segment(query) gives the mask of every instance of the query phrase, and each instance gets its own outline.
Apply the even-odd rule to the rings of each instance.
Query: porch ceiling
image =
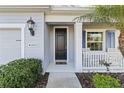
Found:
[[[49,25],[59,25],[57,26],[62,25],[74,25],[75,22],[45,22]]]

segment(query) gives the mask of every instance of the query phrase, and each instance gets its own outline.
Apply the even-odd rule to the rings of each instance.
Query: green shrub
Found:
[[[23,59],[15,60],[11,62],[10,62],[7,64],[0,67],[0,87],[2,88],[6,87],[6,88],[10,87],[11,88],[17,88],[30,87],[34,87],[36,84],[38,80],[41,75],[42,71],[42,67],[41,60],[32,58],[28,59]]]
[[[100,74],[102,75],[98,74],[95,74],[93,77],[93,83],[96,88],[117,88],[121,87],[120,81],[117,79],[110,77],[112,76],[106,75]]]

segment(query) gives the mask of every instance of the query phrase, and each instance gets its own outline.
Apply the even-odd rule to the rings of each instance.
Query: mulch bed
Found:
[[[45,73],[43,76],[42,75],[40,79],[39,79],[37,84],[35,88],[46,88],[47,83],[48,81],[49,73]]]
[[[93,75],[97,73],[76,73],[77,76],[81,84],[82,88],[95,88],[93,84],[92,79]],[[120,80],[121,83],[121,87],[124,88],[124,73],[98,73],[100,74],[109,75]]]

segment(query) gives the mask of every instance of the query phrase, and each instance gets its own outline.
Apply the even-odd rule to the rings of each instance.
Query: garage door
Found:
[[[0,29],[0,64],[4,64],[10,61],[17,59],[21,57],[21,31],[18,29]]]

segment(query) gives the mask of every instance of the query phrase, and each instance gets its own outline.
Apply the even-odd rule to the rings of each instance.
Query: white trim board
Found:
[[[25,24],[17,24],[9,23],[11,24],[6,23],[8,24],[5,23],[4,24],[0,24],[0,28],[16,28],[21,29],[21,58],[24,58],[24,32]]]
[[[56,63],[55,56],[55,29],[58,28],[66,28],[67,30],[66,29],[67,33],[67,65],[69,62],[68,63],[69,59],[69,27],[67,26],[54,26],[53,29],[53,49],[54,47],[53,51],[54,61],[54,63]]]

